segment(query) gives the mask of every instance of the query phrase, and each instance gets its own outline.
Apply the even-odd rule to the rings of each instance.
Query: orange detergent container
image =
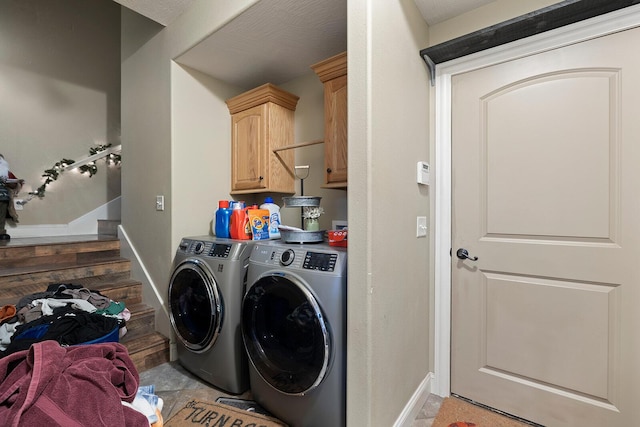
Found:
[[[270,215],[270,211],[267,209],[256,209],[252,208],[247,210],[252,233],[252,240],[269,240]]]
[[[245,240],[251,240],[252,237],[250,224],[245,203],[240,201],[234,203],[230,221],[230,236],[232,239]]]

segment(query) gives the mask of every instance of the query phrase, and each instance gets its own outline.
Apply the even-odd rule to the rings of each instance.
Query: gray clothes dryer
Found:
[[[247,357],[242,342],[240,322],[242,298],[245,290],[249,257],[254,242],[218,238],[209,236],[183,238],[175,254],[168,292],[170,320],[177,339],[177,353],[179,363],[192,373],[216,387],[231,394],[241,394],[249,388]]]
[[[331,247],[325,244],[294,245],[278,242],[254,245],[250,260],[248,278],[248,289],[243,300],[242,313],[242,332],[249,359],[250,386],[254,400],[274,415],[293,427],[340,427],[346,424],[346,278],[347,254],[346,249]]]

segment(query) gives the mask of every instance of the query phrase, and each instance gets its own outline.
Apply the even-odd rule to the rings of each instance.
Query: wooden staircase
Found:
[[[115,301],[124,302],[131,313],[131,318],[126,324],[127,332],[120,342],[126,346],[133,361],[140,372],[169,361],[169,340],[155,331],[155,310],[142,302],[142,284],[130,277],[131,261],[120,257],[120,241],[116,236],[99,234],[82,236],[32,238],[13,238],[9,241],[0,241],[0,306],[17,303],[21,297],[46,290],[48,285],[58,283],[69,283],[78,284],[92,290],[96,290]]]

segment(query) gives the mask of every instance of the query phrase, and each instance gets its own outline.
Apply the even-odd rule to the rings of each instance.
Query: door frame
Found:
[[[634,5],[596,17],[480,52],[439,64],[436,68],[435,85],[435,141],[434,146],[435,186],[435,220],[434,243],[435,247],[434,272],[435,293],[434,330],[434,379],[430,392],[444,397],[450,395],[451,362],[451,279],[452,219],[451,215],[452,193],[451,179],[452,167],[451,144],[451,80],[454,75],[550,50],[640,26],[640,5]]]

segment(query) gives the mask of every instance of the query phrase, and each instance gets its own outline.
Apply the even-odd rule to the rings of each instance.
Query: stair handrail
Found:
[[[101,159],[112,154],[121,152],[121,143],[120,145],[114,146],[109,147],[102,151],[97,152],[96,154],[90,155],[83,159],[67,165],[61,168],[61,171],[72,170],[84,166]]]
[[[90,155],[78,161],[63,159],[55,164],[52,168],[45,170],[45,174],[41,176],[46,178],[44,183],[36,190],[28,193],[28,197],[20,200],[16,199],[16,204],[23,206],[36,197],[43,198],[45,193],[46,186],[57,179],[60,173],[68,170],[79,169],[82,174],[88,171],[90,178],[97,172],[96,161],[109,156],[107,160],[107,164],[113,163],[118,165],[121,161],[121,155],[116,153],[121,153],[121,144],[116,146],[109,145],[101,145],[95,148],[90,148]]]

